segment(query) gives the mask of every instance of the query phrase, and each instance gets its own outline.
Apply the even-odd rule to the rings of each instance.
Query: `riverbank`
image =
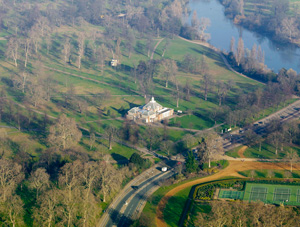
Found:
[[[198,40],[189,40],[179,36],[177,36],[181,39],[188,42],[204,46],[211,49],[217,53],[219,54],[227,68],[229,70],[241,76],[255,81],[259,83],[264,85],[265,83],[262,82],[246,75],[236,71],[229,63],[226,57],[224,57],[224,53],[220,50],[212,45],[206,42]]]
[[[300,39],[294,38],[288,38],[290,34],[287,29],[284,28],[280,29],[273,26],[269,26],[273,19],[271,15],[273,10],[269,8],[268,2],[262,2],[259,6],[252,2],[245,0],[243,8],[244,14],[245,15],[235,14],[231,10],[232,5],[222,0],[217,0],[222,4],[225,9],[225,16],[229,19],[235,24],[251,31],[262,35],[267,37],[274,42],[277,42],[284,45],[295,45],[296,47],[300,47]],[[260,9],[264,8],[266,10],[257,10],[254,19],[253,8],[257,7]],[[292,22],[288,25],[294,30],[299,31],[296,25],[293,27]],[[289,10],[293,11],[291,6]],[[282,25],[280,23],[278,26]]]
[[[295,45],[288,45],[285,43],[279,43],[266,34],[259,31],[248,30],[243,27],[233,23],[233,20],[225,16],[224,7],[219,0],[203,1],[190,0],[189,7],[193,13],[195,10],[199,18],[208,18],[210,21],[210,27],[209,25],[204,33],[209,33],[211,37],[208,43],[225,52],[229,52],[231,40],[233,37],[235,41],[234,48],[236,51],[239,38],[244,39],[244,47],[250,51],[255,44],[258,49],[259,45],[264,53],[265,59],[264,64],[271,70],[277,73],[281,68],[289,69],[293,69],[298,72],[300,72],[299,58],[300,52],[300,48],[295,47]],[[188,21],[190,22],[192,18],[192,13]]]

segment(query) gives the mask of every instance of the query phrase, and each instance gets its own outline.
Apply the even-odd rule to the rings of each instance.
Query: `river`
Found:
[[[293,45],[277,43],[271,40],[267,37],[246,29],[234,24],[230,19],[226,18],[224,11],[224,6],[217,0],[190,0],[189,7],[192,12],[196,10],[199,20],[202,16],[211,19],[211,24],[205,32],[211,35],[209,43],[221,50],[229,51],[231,38],[234,37],[236,42],[235,46],[237,46],[238,38],[243,37],[245,48],[251,49],[254,44],[260,45],[265,54],[265,63],[269,68],[275,72],[277,72],[282,68],[290,69],[291,68],[300,73],[300,48],[296,47]],[[189,21],[190,21],[193,13],[191,14]]]

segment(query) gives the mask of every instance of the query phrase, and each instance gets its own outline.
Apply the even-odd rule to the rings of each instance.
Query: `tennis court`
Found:
[[[289,188],[275,188],[274,194],[273,201],[278,201],[285,202],[289,201],[290,197],[290,195],[291,193]]]
[[[245,192],[241,191],[226,189],[221,189],[219,192],[219,196],[217,196],[221,199],[243,199],[244,195],[244,193]]]
[[[287,205],[293,205],[300,206],[300,186],[292,185],[267,184],[251,183],[246,183],[246,185],[243,200],[248,201],[261,201],[265,203],[278,204],[283,203]]]
[[[253,201],[262,201],[266,200],[267,192],[268,192],[268,188],[264,187],[252,187],[251,189],[250,196],[250,200]]]

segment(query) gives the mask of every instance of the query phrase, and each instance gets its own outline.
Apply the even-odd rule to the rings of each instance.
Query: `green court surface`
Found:
[[[261,201],[265,203],[276,204],[284,203],[286,205],[291,205],[300,206],[300,186],[290,185],[265,184],[253,183],[246,183],[246,184],[243,201]]]
[[[218,197],[222,199],[238,199],[242,200],[244,196],[244,192],[242,191],[231,190],[225,189],[220,189]]]

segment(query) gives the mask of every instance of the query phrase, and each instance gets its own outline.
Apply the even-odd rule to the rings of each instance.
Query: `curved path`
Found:
[[[245,146],[243,146],[243,147],[239,149],[238,154],[240,158],[246,158],[244,155],[245,150],[249,147]]]
[[[235,177],[244,177],[237,172],[242,171],[253,169],[259,170],[264,169],[271,169],[288,170],[290,169],[290,165],[283,163],[274,163],[252,162],[230,161],[228,167],[213,175],[195,180],[181,185],[169,191],[160,201],[157,207],[156,212],[155,223],[156,221],[156,226],[163,227],[167,227],[165,220],[164,222],[163,212],[169,199],[180,191],[186,188],[191,187],[194,185],[210,181],[216,180],[221,178],[230,176]],[[300,165],[295,165],[293,170],[300,170]]]
[[[160,39],[159,39],[157,43],[154,47],[150,58],[152,60],[154,56],[155,51],[158,46],[163,40],[164,38]]]

